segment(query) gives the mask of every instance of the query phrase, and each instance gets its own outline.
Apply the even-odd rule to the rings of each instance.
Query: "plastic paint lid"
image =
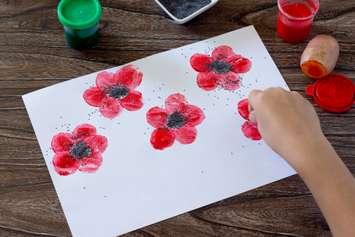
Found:
[[[313,84],[306,87],[306,94],[313,97],[317,105],[326,110],[332,112],[339,113],[348,111],[352,106],[354,102],[355,96],[355,86],[352,81],[346,77],[342,75],[336,74],[331,74],[323,78],[318,80]]]
[[[79,30],[89,28],[95,25],[100,21],[102,14],[102,9],[99,0],[61,0],[58,6],[57,10],[58,18],[62,25],[70,28]]]

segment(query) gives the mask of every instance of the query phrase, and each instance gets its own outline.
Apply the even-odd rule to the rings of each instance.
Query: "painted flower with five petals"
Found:
[[[96,86],[90,88],[85,91],[83,95],[84,100],[90,105],[95,107],[99,107],[99,110],[104,117],[112,119],[119,115],[123,108],[129,111],[139,110],[143,105],[141,92],[134,90],[141,84],[142,80],[143,74],[134,68],[132,65],[128,65],[114,73],[110,73],[105,71],[98,73],[96,80]]]
[[[190,63],[193,69],[198,72],[197,81],[198,86],[202,89],[208,91],[214,90],[219,86],[226,90],[237,90],[240,86],[240,73],[245,73],[249,71],[252,64],[250,60],[240,55],[235,54],[230,46],[223,45],[214,49],[211,55],[199,54],[194,54],[190,59]]]
[[[52,137],[51,147],[55,154],[52,162],[55,170],[59,175],[64,176],[72,174],[78,170],[84,172],[91,173],[96,171],[102,164],[102,154],[105,150],[107,146],[107,137],[96,134],[96,128],[89,124],[83,124],[76,127],[72,133],[67,133],[61,132]]]
[[[148,123],[155,128],[151,136],[150,140],[152,147],[158,150],[162,150],[173,145],[176,140],[182,144],[190,144],[194,142],[197,136],[197,130],[195,127],[204,121],[205,116],[202,110],[197,106],[189,104],[186,99],[182,94],[177,93],[169,96],[165,102],[165,108],[155,107],[152,108],[147,112],[146,117]]]

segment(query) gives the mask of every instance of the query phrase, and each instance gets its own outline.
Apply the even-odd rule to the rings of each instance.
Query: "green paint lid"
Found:
[[[64,26],[79,30],[89,28],[95,25],[100,21],[102,14],[102,9],[99,0],[61,0],[58,6],[57,11],[59,22]]]

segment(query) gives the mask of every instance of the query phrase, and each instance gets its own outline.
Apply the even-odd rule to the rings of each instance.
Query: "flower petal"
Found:
[[[69,151],[74,142],[70,133],[59,133],[52,137],[51,146],[54,152],[56,153],[60,152]]]
[[[215,60],[225,60],[229,57],[233,55],[234,55],[233,49],[231,47],[224,45],[223,45],[214,49],[212,53],[212,58]]]
[[[252,65],[252,63],[249,59],[242,57],[241,58],[234,60],[230,62],[232,66],[231,70],[236,73],[245,73],[249,71]]]
[[[149,110],[148,111],[146,115],[146,119],[149,124],[155,128],[162,128],[166,126],[168,115],[166,111],[166,110],[163,109],[158,107],[154,107]]]
[[[73,132],[73,135],[75,139],[85,139],[85,138],[96,134],[96,128],[93,126],[89,124],[83,124],[76,127]]]
[[[218,84],[226,90],[235,90],[239,88],[240,86],[240,80],[239,75],[233,72],[228,72],[230,73],[222,74],[220,75],[219,79]]]
[[[176,139],[182,144],[190,144],[194,142],[197,136],[197,132],[196,128],[192,127],[188,127],[186,126],[176,130],[175,133]]]
[[[98,73],[96,77],[96,84],[100,89],[104,90],[109,87],[110,87],[115,84],[113,78],[113,74],[109,72],[105,71],[101,71],[103,72]]]
[[[100,153],[104,152],[107,146],[107,139],[105,136],[99,135],[92,135],[94,136],[87,137],[84,141],[95,153],[100,152]]]
[[[84,92],[83,97],[86,102],[90,105],[93,106],[98,107],[102,104],[102,100],[106,97],[105,93],[98,87],[91,87]]]
[[[131,91],[127,96],[120,100],[120,103],[122,107],[129,111],[135,111],[141,109],[143,105],[142,99],[142,95],[140,92],[136,91]]]
[[[247,121],[242,125],[241,129],[243,133],[246,137],[251,139],[254,140],[260,140],[262,138],[259,132],[256,124],[252,122],[248,121]]]
[[[175,136],[173,132],[166,128],[158,128],[154,130],[151,136],[150,141],[153,147],[158,150],[162,150],[168,147],[172,146],[175,140]]]
[[[214,90],[218,85],[218,77],[215,73],[211,72],[209,73],[199,73],[197,79],[197,83],[200,88],[205,90],[208,91]]]
[[[103,102],[100,108],[100,111],[103,116],[107,118],[112,119],[119,115],[122,109],[120,104],[119,101],[111,97],[106,97],[103,101]]]
[[[96,171],[101,165],[103,160],[101,154],[99,153],[97,153],[92,156],[85,158],[81,160],[79,160],[80,165],[79,170],[83,172],[91,173]]]
[[[249,120],[249,114],[250,116],[249,108],[249,104],[248,99],[244,99],[240,101],[239,100],[238,107],[238,112],[240,115],[242,117],[247,120]]]
[[[52,162],[55,170],[58,174],[62,176],[66,176],[72,174],[79,168],[79,164],[77,160],[73,159],[67,152],[63,152],[61,153],[57,153],[54,157]]]
[[[172,113],[176,111],[180,111],[185,104],[187,104],[187,102],[185,96],[179,93],[175,93],[167,97],[167,98],[165,101],[165,107],[168,113]]]
[[[195,70],[198,72],[206,72],[210,71],[210,64],[212,63],[212,59],[210,56],[202,54],[194,54],[190,59],[190,63],[194,70]]]
[[[143,74],[137,70],[131,65],[129,65],[124,67],[123,67],[118,71],[114,74],[114,79],[115,83],[121,85],[125,86],[130,89],[134,89],[141,84],[142,80]]]
[[[185,125],[185,126],[192,127],[199,125],[199,124],[204,120],[205,116],[202,110],[198,107],[197,106],[188,104],[189,105],[184,106],[184,108],[182,112],[185,117],[186,117],[187,121]]]

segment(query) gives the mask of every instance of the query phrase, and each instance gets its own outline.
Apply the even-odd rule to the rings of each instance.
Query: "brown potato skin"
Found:
[[[339,45],[336,39],[329,35],[318,35],[309,42],[301,57],[301,61],[300,64],[302,69],[305,69],[304,65],[308,62],[317,62],[323,66],[326,72],[325,76],[331,73],[334,69],[336,65],[339,55],[340,50]],[[308,73],[303,70],[306,75],[312,77],[312,75],[308,75]]]

